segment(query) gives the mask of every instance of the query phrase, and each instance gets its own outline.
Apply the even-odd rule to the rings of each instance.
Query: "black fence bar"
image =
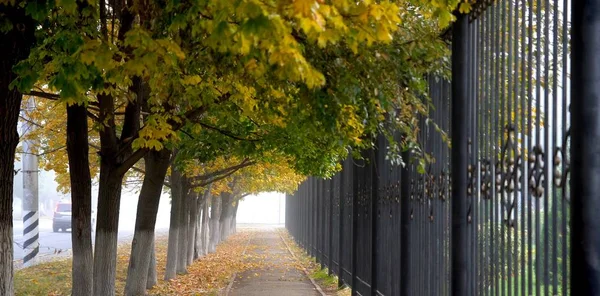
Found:
[[[469,294],[467,288],[467,273],[469,269],[467,263],[468,258],[467,239],[467,198],[468,134],[468,121],[465,117],[468,104],[468,85],[469,79],[467,61],[469,57],[468,46],[469,42],[468,27],[468,15],[459,14],[453,27],[452,36],[452,110],[451,114],[452,122],[452,195],[451,199],[452,209],[452,271],[451,284],[453,296],[465,296]]]
[[[383,145],[382,136],[379,136],[376,142],[376,150],[372,150],[370,159],[371,161],[371,171],[370,169],[371,177],[371,188],[370,197],[366,197],[370,202],[371,228],[370,226],[371,238],[371,266],[370,273],[370,295],[377,296],[378,282],[377,276],[378,274],[378,258],[379,252],[376,251],[378,247],[377,240],[381,238],[378,237],[378,227],[377,219],[379,215],[378,211],[380,210],[379,203],[380,188],[379,179],[379,155],[378,151],[383,149]]]
[[[411,257],[410,246],[411,231],[410,190],[410,186],[404,186],[403,184],[410,184],[410,166],[406,165],[405,164],[400,173],[400,218],[400,291],[399,296],[410,296],[411,287],[411,268],[410,261]],[[402,160],[407,161],[410,157],[410,153],[407,151],[402,154]]]
[[[315,210],[316,216],[316,239],[317,243],[316,244],[316,254],[317,264],[318,262],[323,269],[323,244],[322,238],[324,222],[324,216],[322,212],[323,208],[322,197],[322,179],[315,179],[316,184],[315,188],[316,206]]]
[[[600,16],[598,0],[500,0],[475,2],[476,13],[460,17],[453,27],[451,81],[433,74],[428,77],[427,113],[420,117],[416,131],[419,148],[401,153],[405,166],[391,161],[388,138],[378,137],[372,150],[362,151],[360,159],[347,158],[342,164],[342,170],[328,179],[308,178],[295,193],[286,197],[286,227],[301,246],[344,285],[352,286],[353,295],[467,295],[501,296],[580,295],[600,295],[600,270],[596,261],[600,256],[600,231],[597,221],[600,204],[600,171],[598,155],[600,79]],[[403,141],[401,135],[395,135],[395,142]],[[571,114],[571,97],[575,100]]]
[[[574,1],[572,13],[573,31],[572,87],[573,107],[572,111],[573,133],[573,175],[572,182],[573,194],[572,215],[573,219],[572,252],[572,268],[571,279],[572,295],[600,295],[600,224],[598,220],[600,208],[600,79],[600,0],[588,0],[586,1]]]
[[[337,255],[338,264],[337,275],[339,279],[338,282],[338,287],[341,288],[344,284],[344,255],[346,251],[346,245],[344,245],[344,232],[345,208],[345,199],[346,190],[345,175],[348,170],[343,170],[339,173],[333,178],[337,177],[339,180],[339,194],[338,201],[339,205],[338,236],[338,257]]]
[[[352,231],[351,242],[351,272],[350,274],[351,278],[352,296],[356,296],[358,291],[357,283],[358,283],[357,275],[358,259],[358,251],[357,251],[359,242],[358,233],[358,215],[360,210],[358,206],[359,197],[357,196],[360,194],[359,189],[359,175],[360,171],[356,166],[352,171],[352,185],[351,198],[352,210],[351,227]],[[353,163],[354,161],[352,158],[351,160]]]

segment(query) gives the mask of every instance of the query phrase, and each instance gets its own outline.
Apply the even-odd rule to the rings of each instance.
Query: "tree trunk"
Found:
[[[233,208],[233,214],[231,224],[231,234],[235,234],[237,231],[237,213],[240,201],[241,200],[237,200]]]
[[[72,296],[80,295],[85,296],[92,294],[93,284],[93,260],[91,232],[91,209],[92,205],[91,182],[91,176],[89,166],[89,160],[87,112],[85,106],[73,105],[67,107],[67,149],[69,161],[69,171],[71,187],[72,217],[72,250],[73,254],[72,261]]]
[[[97,94],[98,104],[98,121],[103,126],[98,130],[100,138],[100,171],[98,201],[98,218],[96,232],[94,264],[93,294],[99,296],[110,296],[115,295],[116,262],[120,201],[123,178],[127,171],[140,159],[144,156],[145,150],[139,150],[134,153],[131,139],[136,137],[140,128],[141,117],[141,107],[149,97],[150,89],[141,77],[132,77],[132,83],[128,90],[135,98],[129,101],[125,107],[125,115],[122,119],[122,126],[118,128],[115,121],[116,100],[111,93],[101,93]],[[132,28],[135,17],[128,7],[124,6],[119,13],[119,30],[117,34],[118,41],[123,41],[128,31]]]
[[[217,244],[220,242],[220,229],[219,224],[221,213],[221,198],[220,197],[216,198],[213,198],[211,207],[210,232],[210,236],[208,252],[211,253],[215,252]]]
[[[175,279],[177,271],[179,234],[180,227],[180,217],[181,187],[181,176],[179,172],[175,167],[175,164],[171,164],[171,175],[170,179],[171,185],[171,206],[170,223],[168,241],[167,261],[165,275],[165,280]]]
[[[209,249],[209,231],[210,233],[209,226],[209,207],[211,202],[212,196],[209,192],[204,203],[202,212],[203,212],[202,216],[201,237],[202,235],[201,242],[201,256],[206,256],[209,252],[208,247]]]
[[[154,233],[156,220],[160,199],[165,178],[170,161],[171,151],[166,149],[159,151],[152,151],[147,154],[145,158],[145,166],[146,170],[138,202],[135,227],[125,289],[125,295],[144,295],[147,284],[154,239]]]
[[[203,194],[198,196],[195,207],[196,207],[196,221],[195,225],[194,256],[194,260],[198,259],[204,255],[202,248],[202,221],[203,209],[204,205],[207,201],[208,196],[210,193],[210,185],[209,188],[205,190]]]
[[[192,259],[196,260],[201,257],[201,227],[202,219],[201,219],[203,203],[205,200],[204,194],[203,196],[197,199],[197,205],[194,205],[198,208],[196,209],[197,213],[197,216],[195,228],[195,232],[194,237],[195,237],[194,244],[194,258]]]
[[[13,216],[12,212],[15,150],[19,142],[19,135],[17,130],[22,94],[15,88],[11,89],[9,85],[16,77],[12,70],[18,62],[28,57],[31,48],[35,39],[34,35],[35,25],[33,20],[25,13],[25,9],[17,5],[13,6],[0,4],[0,14],[7,22],[12,24],[12,29],[6,32],[0,31],[0,156],[0,295],[14,295],[13,276]]]
[[[223,241],[227,239],[230,233],[230,229],[233,212],[232,197],[232,193],[225,193],[220,195],[222,200],[221,205],[222,211],[220,219],[220,230],[219,228],[220,234],[220,241]]]
[[[181,188],[179,208],[179,222],[180,228],[178,238],[179,242],[178,243],[177,274],[183,274],[187,273],[187,254],[188,240],[189,230],[188,232],[189,224],[189,214],[187,198],[187,194],[189,189],[186,183],[185,177],[180,174],[181,178],[180,177]]]
[[[194,256],[194,252],[195,248],[194,249],[196,239],[195,238],[197,222],[197,207],[198,193],[190,189],[190,193],[188,196],[189,220],[188,233],[187,262],[187,267],[193,263]]]
[[[96,232],[94,264],[94,295],[110,296],[115,295],[116,264],[120,203],[123,178],[128,169],[134,165],[133,161],[138,158],[130,158],[133,154],[131,147],[124,143],[139,130],[140,100],[147,98],[147,94],[142,93],[142,81],[138,78],[133,78],[133,89],[137,90],[137,101],[130,101],[125,108],[125,117],[120,137],[117,137],[117,128],[113,117],[115,107],[113,98],[106,94],[97,95],[100,108],[99,117],[106,124],[99,131],[101,145],[100,154],[100,171],[98,201],[98,218]],[[143,153],[137,153],[135,157],[142,157]]]
[[[121,190],[123,176],[114,174],[115,168],[105,161],[101,159],[100,180],[99,185],[98,212],[97,216],[100,218],[97,222],[94,261],[94,274],[93,283],[94,288],[93,295],[115,295],[116,261],[119,217]]]
[[[146,288],[149,289],[153,288],[157,283],[157,275],[156,262],[155,243],[153,239],[151,247],[151,251],[150,264],[148,270],[147,281]]]

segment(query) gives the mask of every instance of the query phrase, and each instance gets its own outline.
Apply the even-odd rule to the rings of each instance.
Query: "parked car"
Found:
[[[67,229],[71,229],[71,220],[72,214],[71,203],[60,202],[56,205],[53,217],[53,231],[58,233],[60,229],[61,230],[66,231]]]
[[[59,230],[65,231],[68,229],[72,229],[72,206],[70,202],[59,202],[56,206],[54,213],[53,220],[53,232],[59,232]],[[96,225],[96,216],[94,211],[92,211],[91,216],[91,231],[94,232]]]

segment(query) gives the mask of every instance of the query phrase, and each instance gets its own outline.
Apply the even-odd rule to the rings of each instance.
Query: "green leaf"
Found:
[[[57,6],[62,7],[64,11],[68,13],[75,14],[77,10],[77,5],[76,0],[57,0]]]
[[[13,26],[12,22],[7,18],[0,14],[0,33],[5,33],[10,31],[11,29],[12,31]]]

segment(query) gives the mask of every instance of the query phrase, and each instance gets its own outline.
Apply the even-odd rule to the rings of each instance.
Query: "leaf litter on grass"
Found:
[[[188,267],[187,274],[179,275],[174,279],[167,282],[162,281],[154,288],[148,291],[148,295],[214,295],[227,286],[233,274],[242,272],[249,269],[255,269],[260,268],[262,260],[256,260],[251,251],[255,247],[248,241],[255,235],[255,231],[242,231],[232,236],[218,246],[216,252],[208,255],[198,260]],[[157,264],[164,267],[166,262],[166,258],[157,258]],[[244,249],[247,249],[244,255]]]
[[[188,273],[184,275],[178,275],[176,279],[167,282],[163,280],[164,276],[168,241],[166,236],[157,236],[155,243],[155,251],[157,259],[157,271],[158,285],[153,289],[148,291],[149,295],[214,295],[227,286],[231,277],[235,272],[239,272],[249,269],[259,268],[264,259],[252,255],[250,251],[255,247],[247,242],[254,235],[254,231],[248,230],[241,230],[236,234],[231,236],[217,247],[217,251],[198,260],[188,267]],[[71,258],[66,258],[33,266],[16,271],[14,278],[15,282],[16,295],[36,296],[40,295],[59,296],[71,294]],[[131,247],[130,243],[119,244],[117,259],[116,290],[116,295],[123,295]],[[247,254],[243,255],[245,247]]]

